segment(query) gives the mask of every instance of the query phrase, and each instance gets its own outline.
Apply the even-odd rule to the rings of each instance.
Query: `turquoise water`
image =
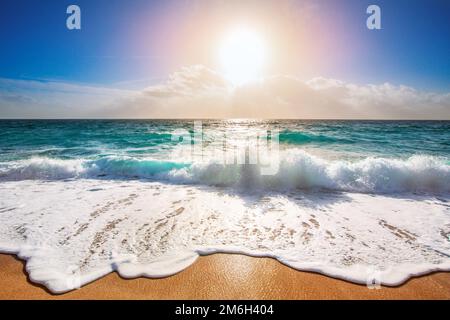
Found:
[[[171,141],[171,135],[174,130],[182,128],[192,132],[194,128],[193,121],[141,120],[29,120],[1,120],[0,125],[0,161],[10,161],[38,156],[65,159],[74,159],[82,157],[95,158],[110,155],[127,155],[135,157],[154,155],[168,150],[178,143]],[[203,121],[205,138],[226,130],[239,134],[243,130],[266,128],[270,130],[278,129],[280,133],[280,143],[287,146],[313,148],[358,154],[362,156],[407,157],[419,154],[450,157],[450,121],[284,121]]]
[[[350,189],[379,190],[355,186],[367,180],[379,186],[383,181],[374,181],[372,175],[381,175],[388,185],[401,176],[402,181],[416,175],[427,178],[426,186],[417,181],[412,183],[413,187],[405,190],[426,190],[435,183],[428,180],[438,180],[433,188],[448,190],[448,176],[450,153],[450,121],[323,121],[273,120],[267,121],[245,120],[202,120],[203,145],[218,149],[241,146],[252,133],[262,130],[279,133],[279,146],[282,165],[279,169],[299,176],[300,182],[293,184],[297,187],[315,187],[348,188],[341,185],[350,185]],[[0,178],[9,180],[38,179],[97,178],[101,177],[170,179],[185,183],[202,182],[210,184],[234,184],[246,174],[241,167],[222,165],[219,173],[215,167],[194,168],[194,161],[176,153],[181,148],[185,148],[178,138],[174,139],[174,133],[183,130],[194,137],[194,121],[187,120],[0,120]],[[329,182],[309,181],[314,174],[329,179],[341,179],[338,187]],[[224,136],[227,142],[226,146],[221,142]],[[279,177],[283,172],[277,172],[279,179],[288,179]]]

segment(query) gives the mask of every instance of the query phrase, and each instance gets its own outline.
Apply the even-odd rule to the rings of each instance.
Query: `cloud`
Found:
[[[26,80],[4,79],[0,78],[0,118],[75,118],[106,117],[110,108],[124,99],[128,99],[136,92],[81,84],[76,84],[54,81]]]
[[[211,118],[234,117],[266,118],[359,119],[450,119],[450,93],[444,94],[421,91],[405,86],[386,83],[378,85],[357,85],[334,79],[318,77],[305,82],[293,76],[272,76],[258,82],[234,88],[216,72],[201,66],[187,67],[171,76],[166,83],[144,89],[130,104],[138,117],[174,118]]]
[[[450,93],[441,94],[432,92],[420,91],[410,87],[402,85],[394,85],[387,83],[376,85],[371,84],[367,85],[357,85],[343,82],[335,79],[316,78],[307,82],[310,87],[317,93],[337,105],[341,105],[348,115],[358,118],[393,119],[450,119]]]
[[[130,91],[59,83],[33,82],[14,80],[0,80],[0,116],[4,117],[10,114],[26,117],[35,114],[44,117],[92,117],[115,118],[226,118],[231,117],[270,118],[351,119],[450,119],[450,93],[437,93],[417,90],[408,86],[386,83],[361,85],[349,83],[339,80],[320,77],[305,81],[292,76],[277,76],[269,77],[257,82],[234,88],[219,74],[205,67],[199,65],[184,68],[170,76],[166,82],[136,91]]]
[[[165,97],[174,97],[185,96],[193,97],[199,94],[216,90],[222,90],[229,84],[217,73],[209,69],[199,65],[196,65],[188,68],[184,68],[170,76],[166,84],[151,87],[144,90],[144,94],[150,97],[154,97],[158,98]]]

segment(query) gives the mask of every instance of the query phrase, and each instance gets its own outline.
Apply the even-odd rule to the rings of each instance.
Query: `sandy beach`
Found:
[[[114,273],[74,291],[60,295],[54,295],[44,288],[29,281],[22,261],[13,256],[1,254],[0,259],[0,299],[450,299],[450,273],[438,273],[411,279],[400,287],[384,287],[370,290],[365,285],[358,285],[317,274],[297,271],[285,266],[273,259],[265,258],[254,258],[241,255],[223,254],[216,254],[199,258],[192,266],[173,276],[161,279],[123,279]]]

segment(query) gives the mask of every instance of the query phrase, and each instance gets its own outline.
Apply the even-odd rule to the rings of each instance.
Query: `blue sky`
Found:
[[[391,84],[404,93],[403,85],[415,90],[442,94],[433,100],[446,101],[439,106],[448,115],[446,95],[450,90],[450,0],[394,0],[319,0],[315,1],[297,0],[272,1],[268,0],[223,1],[179,0],[152,1],[148,0],[44,0],[40,1],[18,0],[2,0],[0,6],[0,80],[0,114],[14,115],[12,101],[34,101],[41,105],[48,101],[57,101],[56,97],[32,96],[30,92],[42,90],[33,80],[127,90],[141,90],[164,83],[170,75],[184,67],[200,65],[216,71],[213,50],[223,26],[235,20],[259,21],[261,32],[272,32],[272,46],[279,56],[266,76],[287,75],[306,81],[319,77],[333,79],[360,86]],[[66,28],[66,7],[71,4],[79,5],[82,13],[82,29],[71,31]],[[382,30],[367,30],[366,25],[366,9],[371,3],[381,6]],[[58,87],[59,94],[67,89]],[[51,92],[54,87],[50,86],[46,91]]]
[[[146,19],[150,27],[157,17],[176,10],[181,16],[187,16],[189,6],[196,6],[194,1],[93,0],[50,1],[2,0],[0,14],[0,35],[2,46],[0,53],[0,77],[11,78],[40,78],[92,83],[109,84],[117,82],[165,77],[177,63],[166,62],[164,42],[159,39],[146,38],[141,40],[150,44],[144,50],[130,44],[129,31],[134,28],[135,18]],[[341,43],[351,42],[357,48],[352,52],[330,52],[331,55],[348,55],[339,59],[338,63],[322,68],[323,75],[358,82],[380,82],[387,81],[440,90],[449,90],[450,84],[450,2],[446,0],[419,1],[403,0],[389,1],[340,0],[336,1],[319,1],[322,14],[331,13],[324,23],[334,26],[328,29],[331,35],[337,28],[339,32],[332,35]],[[365,28],[365,8],[371,3],[380,5],[382,12],[382,31],[370,31]],[[70,31],[65,28],[66,6],[73,3],[82,8],[82,31]],[[172,21],[172,28],[176,30],[178,21]]]

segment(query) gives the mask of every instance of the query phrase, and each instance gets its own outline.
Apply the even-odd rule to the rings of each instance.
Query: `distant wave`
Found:
[[[450,167],[446,160],[430,156],[413,156],[407,159],[367,158],[356,162],[344,161],[328,161],[301,151],[290,151],[281,154],[278,173],[267,176],[261,175],[261,167],[257,165],[226,165],[215,162],[197,163],[186,163],[127,157],[106,157],[96,160],[65,160],[46,158],[35,158],[13,162],[0,163],[0,180],[56,180],[76,178],[141,179],[148,179],[166,181],[174,183],[214,185],[241,188],[251,190],[259,188],[266,188],[275,190],[319,188],[344,191],[385,193],[398,192],[450,192]]]
[[[279,139],[280,143],[295,144],[297,145],[311,143],[352,143],[352,141],[348,139],[339,138],[320,134],[315,134],[297,131],[283,130],[279,135]]]

